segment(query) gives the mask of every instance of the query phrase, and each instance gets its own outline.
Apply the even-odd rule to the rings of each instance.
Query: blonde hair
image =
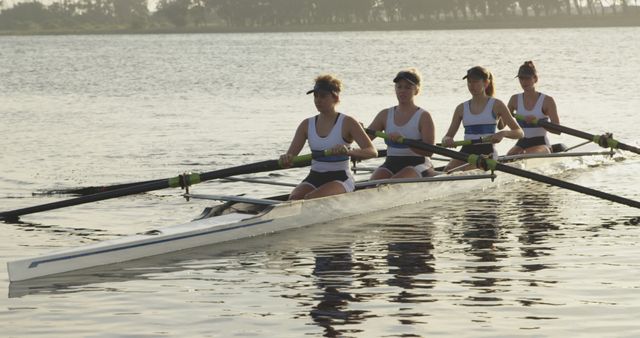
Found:
[[[336,96],[338,96],[341,91],[343,87],[342,81],[333,75],[331,74],[324,74],[315,78],[315,83],[316,85],[321,84],[327,85],[330,87],[335,88],[335,92],[332,93]]]
[[[491,72],[487,71],[488,73],[488,79],[487,77],[488,84],[486,88],[485,89],[485,94],[488,96],[493,97],[495,94],[495,87],[493,74]]]

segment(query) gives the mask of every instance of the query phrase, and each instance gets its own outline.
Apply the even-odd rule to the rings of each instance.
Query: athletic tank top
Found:
[[[527,110],[524,105],[524,100],[523,93],[517,94],[517,107],[516,109],[517,113],[524,116],[528,116],[532,115],[539,120],[543,120],[548,121],[548,117],[543,113],[542,108],[545,96],[541,92],[535,105],[532,110]],[[536,125],[530,124],[522,120],[518,120],[518,124],[520,125],[524,132],[524,138],[529,138],[536,137],[547,136],[547,131],[543,128]],[[547,145],[549,144],[547,141]]]
[[[308,144],[314,156],[311,165],[311,170],[319,172],[337,171],[342,170],[349,171],[349,156],[345,155],[340,155],[324,156],[324,150],[332,148],[338,145],[345,145],[349,147],[350,143],[345,142],[342,136],[342,128],[345,115],[340,113],[339,114],[337,119],[329,134],[325,137],[321,137],[317,134],[316,125],[316,116],[308,119]]]
[[[388,109],[385,131],[388,134],[395,132],[399,133],[405,138],[410,139],[421,140],[422,138],[419,128],[419,124],[422,113],[424,111],[421,107],[416,111],[407,123],[401,126],[395,125],[395,117],[396,107],[392,107]],[[407,145],[395,143],[389,140],[385,139],[385,143],[387,144],[387,156],[412,156],[423,157],[423,156],[412,151]]]
[[[470,140],[477,139],[486,136],[493,135],[496,131],[497,119],[493,111],[495,100],[492,96],[487,102],[483,111],[479,114],[472,114],[470,108],[470,100],[463,103],[463,124],[465,129],[464,140]]]

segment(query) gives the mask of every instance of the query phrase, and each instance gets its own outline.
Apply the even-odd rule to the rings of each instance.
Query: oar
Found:
[[[591,141],[601,146],[630,151],[640,155],[640,148],[635,147],[618,141],[609,136],[603,140],[600,135],[595,135],[585,132],[543,120],[539,119],[535,119],[528,123],[546,128],[551,129]],[[525,116],[516,113],[515,117],[517,120],[526,121]],[[606,146],[602,145],[606,142]]]
[[[87,203],[119,197],[157,190],[172,187],[182,187],[214,179],[218,179],[237,175],[254,173],[284,169],[279,160],[267,160],[259,162],[207,172],[200,174],[187,174],[165,179],[147,181],[137,184],[115,190],[101,192],[85,196],[40,205],[8,211],[0,212],[0,220],[14,220],[23,215]],[[308,154],[294,157],[292,161],[294,167],[302,167],[310,165],[312,154]]]
[[[475,154],[471,155],[459,152],[429,144],[417,140],[407,139],[401,139],[399,143],[412,147],[420,149],[466,162],[472,165],[483,168],[486,170],[496,170],[523,177],[540,182],[585,194],[633,207],[640,208],[640,202],[614,195],[608,193],[561,180],[525,170],[509,166],[492,159],[483,157]],[[367,132],[386,139],[387,135],[382,132],[367,129]]]
[[[453,143],[453,147],[457,147],[462,146],[480,144],[491,143],[490,136],[486,136],[481,138],[466,140],[462,140],[454,141]],[[444,146],[440,143],[435,144],[438,146],[442,147]]]
[[[57,189],[41,191],[34,193],[34,195],[55,195],[59,194],[70,195],[86,195],[95,194],[101,192],[116,190],[133,186],[138,185],[145,184],[158,181],[163,181],[164,179],[158,180],[152,180],[135,182],[115,184],[111,185],[99,186],[93,186],[77,188],[61,189]]]
[[[135,182],[125,183],[120,183],[111,185],[99,186],[94,186],[74,188],[64,189],[59,189],[47,190],[36,193],[36,194],[41,195],[52,195],[56,194],[77,195],[86,195],[109,191],[116,190],[133,186],[143,184],[160,181],[164,181],[164,179],[157,180],[152,180]],[[378,149],[378,157],[386,157],[386,149]]]

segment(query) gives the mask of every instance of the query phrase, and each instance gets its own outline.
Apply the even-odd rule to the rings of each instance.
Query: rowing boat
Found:
[[[355,192],[309,200],[287,201],[287,194],[268,198],[253,198],[234,196],[188,194],[189,198],[219,200],[225,203],[207,208],[195,219],[185,223],[60,251],[35,257],[25,258],[7,263],[10,281],[20,281],[93,267],[122,262],[208,245],[262,235],[380,211],[415,203],[469,193],[514,180],[517,176],[505,175],[498,177],[493,173],[476,169],[417,179],[394,179],[358,182]],[[571,152],[548,154],[519,155],[499,158],[499,161],[513,167],[544,173],[554,174],[571,166],[583,164],[586,158],[601,160],[612,157],[613,151],[597,152]]]

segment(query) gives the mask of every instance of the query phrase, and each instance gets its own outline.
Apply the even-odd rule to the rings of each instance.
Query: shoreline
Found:
[[[497,19],[453,20],[433,22],[426,22],[363,24],[302,25],[269,26],[261,27],[228,27],[217,25],[213,26],[180,28],[172,27],[154,27],[138,29],[111,27],[84,29],[65,28],[45,30],[11,31],[0,31],[1,36],[65,35],[140,34],[202,34],[255,33],[275,33],[332,32],[369,31],[392,31],[415,30],[421,31],[438,30],[508,29],[578,28],[631,27],[640,27],[640,12],[637,14],[623,14],[599,16],[558,15],[547,17],[536,17]]]

